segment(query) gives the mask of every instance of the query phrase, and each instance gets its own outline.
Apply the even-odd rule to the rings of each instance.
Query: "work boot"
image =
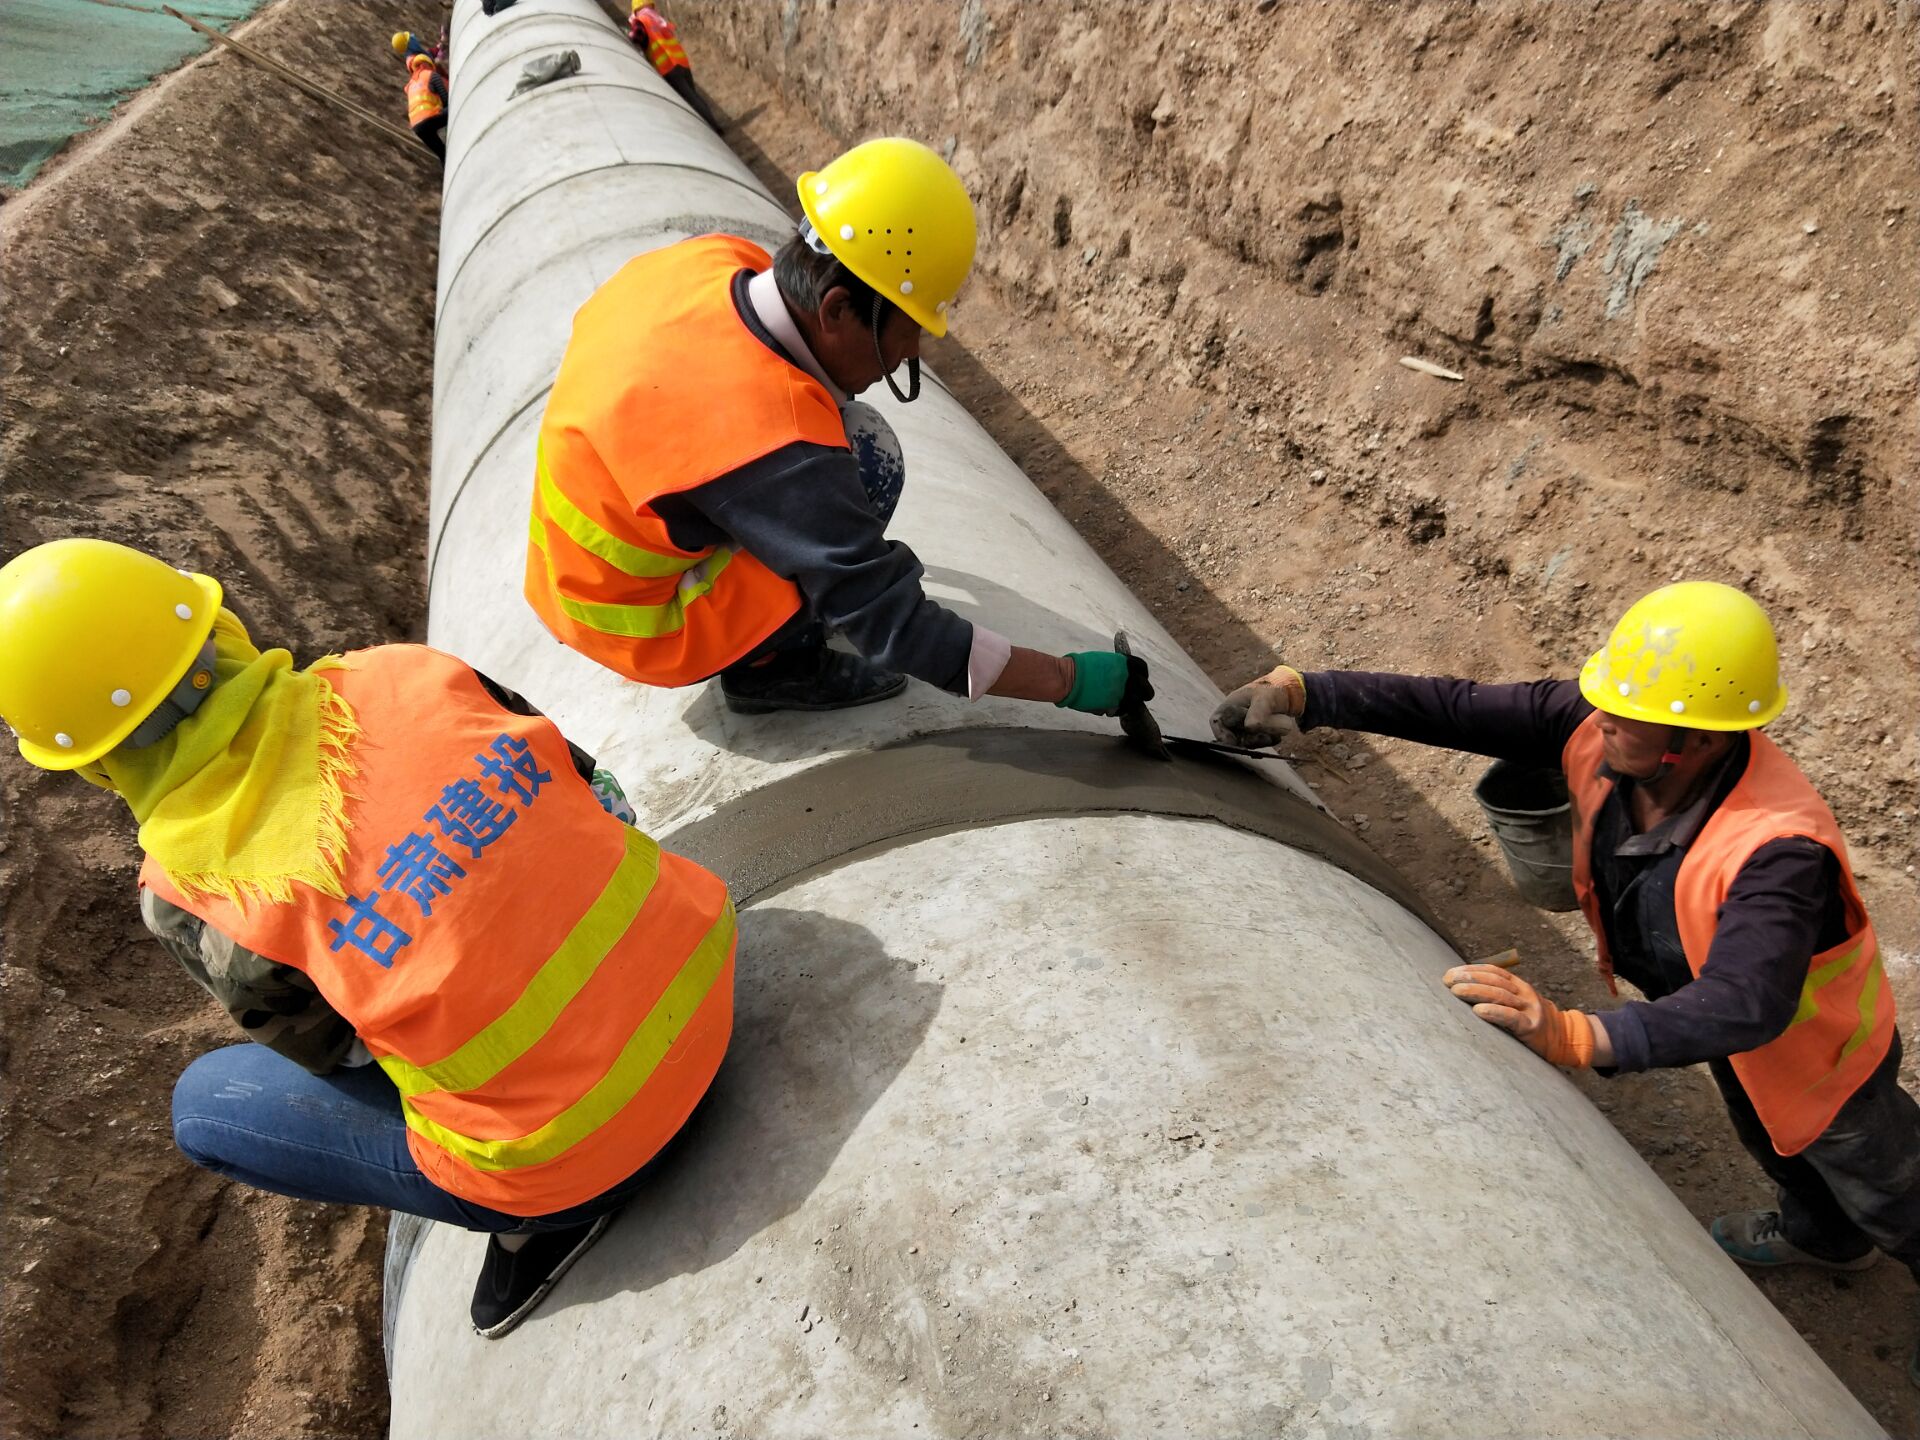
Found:
[[[614,1218],[609,1213],[580,1226],[532,1235],[518,1250],[508,1251],[496,1236],[489,1235],[485,1257],[472,1300],[470,1313],[475,1332],[486,1338],[500,1338],[513,1330],[534,1310],[566,1272],[600,1237]]]
[[[760,665],[737,664],[722,672],[720,682],[726,708],[738,714],[763,714],[781,710],[828,711],[864,705],[891,698],[906,689],[907,676],[846,653],[821,646],[779,653]]]
[[[1865,1270],[1877,1262],[1881,1252],[1871,1247],[1862,1255],[1847,1259],[1831,1259],[1808,1252],[1787,1240],[1780,1228],[1780,1213],[1776,1210],[1734,1212],[1717,1218],[1711,1225],[1712,1236],[1727,1254],[1741,1264],[1757,1269],[1799,1264],[1831,1270],[1849,1272]]]

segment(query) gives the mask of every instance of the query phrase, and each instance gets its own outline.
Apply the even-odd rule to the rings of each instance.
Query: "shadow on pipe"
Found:
[[[548,1317],[619,1294],[645,1292],[672,1278],[708,1269],[799,1209],[831,1169],[847,1140],[921,1046],[941,1005],[944,986],[914,976],[915,965],[892,955],[865,927],[813,912],[758,905],[745,917],[737,964],[735,1032],[729,1055],[707,1096],[659,1168],[657,1184],[630,1204],[591,1257],[544,1306]],[[657,1209],[706,1219],[698,1229],[650,1223]],[[795,956],[833,955],[832,970],[804,970]],[[803,1033],[805,1045],[784,1043],[784,1036]]]

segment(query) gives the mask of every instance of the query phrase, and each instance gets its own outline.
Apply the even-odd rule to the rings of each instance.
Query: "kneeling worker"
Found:
[[[480,1334],[499,1337],[519,1323],[606,1227],[707,1091],[731,1037],[735,920],[724,883],[615,818],[632,815],[613,783],[526,703],[451,657],[418,645],[376,646],[295,670],[285,649],[257,650],[211,580],[106,541],[65,539],[31,549],[0,569],[0,710],[29,763],[80,775],[121,795],[140,824],[142,918],[165,946],[257,1042],[214,1050],[188,1065],[173,1094],[174,1136],[194,1162],[254,1187],[309,1200],[380,1206],[490,1234],[470,1313]]]
[[[881,415],[851,398],[884,377],[903,402],[917,395],[920,334],[945,334],[948,307],[972,266],[974,210],[956,174],[930,149],[906,139],[870,140],[799,181],[806,226],[773,257],[748,240],[720,234],[692,238],[631,260],[581,307],[541,422],[525,595],[556,638],[616,672],[650,686],[684,686],[719,675],[725,703],[737,713],[847,708],[898,695],[909,674],[955,694],[1012,696],[1108,715],[1152,696],[1143,662],[1105,650],[1059,657],[1017,647],[928,599],[914,552],[884,534],[905,478],[898,443]],[[827,648],[826,631],[839,630],[865,659]],[[906,393],[891,378],[904,362],[912,377]]]
[[[1574,802],[1574,886],[1597,943],[1602,976],[1623,975],[1649,998],[1597,1015],[1562,1009],[1502,967],[1472,964],[1447,971],[1443,981],[1483,1019],[1507,1029],[1553,1064],[1620,1072],[1708,1063],[1743,1145],[1778,1187],[1778,1209],[1721,1215],[1711,1232],[1729,1256],[1750,1267],[1799,1264],[1855,1271],[1887,1252],[1920,1276],[1920,1105],[1901,1087],[1894,999],[1836,819],[1801,771],[1761,730],[1786,707],[1773,630],[1762,609],[1738,589],[1692,581],[1655,590],[1628,611],[1578,679],[1487,686],[1463,680],[1345,672],[1303,674],[1284,666],[1233,693],[1215,714],[1215,733],[1237,743],[1270,744],[1289,723],[1381,734],[1563,770]],[[1920,1385],[1920,1348],[1908,1368]]]

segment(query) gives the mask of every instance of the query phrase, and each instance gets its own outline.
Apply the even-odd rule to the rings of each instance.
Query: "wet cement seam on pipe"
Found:
[[[1402,876],[1360,840],[1306,801],[1231,761],[1186,760],[1170,765],[1135,755],[1119,739],[1068,731],[982,728],[938,732],[875,750],[839,756],[730,801],[709,815],[659,835],[661,845],[720,874],[741,906],[862,853],[940,833],[1043,818],[1130,814],[1208,821],[1267,838],[1327,861],[1401,905],[1458,950],[1441,923]]]

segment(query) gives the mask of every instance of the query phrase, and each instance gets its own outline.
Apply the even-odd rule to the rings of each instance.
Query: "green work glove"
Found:
[[[1117,715],[1136,706],[1142,706],[1154,696],[1146,662],[1138,657],[1123,655],[1115,651],[1074,652],[1067,657],[1074,665],[1074,680],[1066,696],[1055,704],[1060,707],[1099,715]]]

